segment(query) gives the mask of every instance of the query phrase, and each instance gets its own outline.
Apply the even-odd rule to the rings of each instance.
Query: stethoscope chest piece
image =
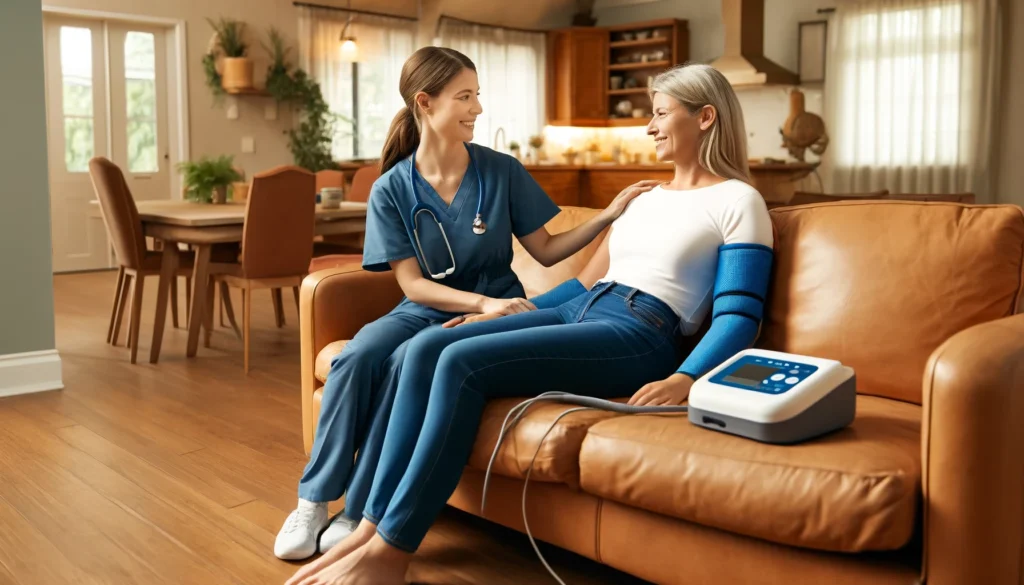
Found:
[[[481,235],[485,233],[487,229],[486,223],[482,221],[481,216],[478,214],[474,220],[472,226],[473,233],[477,235]]]

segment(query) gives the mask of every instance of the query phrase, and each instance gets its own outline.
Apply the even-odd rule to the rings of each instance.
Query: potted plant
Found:
[[[528,142],[533,152],[535,160],[539,163],[546,159],[546,153],[543,149],[545,142],[544,136],[541,134],[530,136]]]
[[[514,157],[518,160],[521,160],[520,144],[516,141],[511,141],[509,144],[509,148]]]
[[[179,164],[179,170],[183,173],[184,191],[185,199],[196,202],[222,204],[227,202],[227,190],[233,183],[242,179],[242,175],[233,165],[233,157],[229,155],[224,155],[214,158],[204,156],[198,162],[188,161]]]
[[[300,122],[297,127],[287,131],[289,138],[289,145],[295,164],[312,172],[339,168],[332,158],[331,149],[332,144],[339,134],[334,123],[341,121],[354,129],[355,124],[353,120],[331,112],[318,83],[301,68],[292,69],[288,59],[289,48],[285,46],[283,38],[276,29],[270,27],[268,31],[269,45],[263,44],[270,58],[267,74],[266,89],[277,102],[289,102],[301,113]]]
[[[248,89],[253,87],[253,61],[247,57],[248,46],[243,39],[244,23],[222,17],[216,22],[211,19],[206,19],[215,31],[216,45],[223,55],[223,70],[221,74],[221,84],[224,89]],[[207,61],[212,61],[213,51],[207,55]],[[210,65],[204,62],[204,66],[208,69]],[[208,80],[212,78],[207,71]]]

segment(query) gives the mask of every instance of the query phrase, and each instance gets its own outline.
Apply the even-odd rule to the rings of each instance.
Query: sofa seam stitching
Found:
[[[602,498],[598,498],[596,509],[595,528],[595,560],[598,562],[602,562],[601,545],[600,547],[601,539],[601,525],[603,505],[605,500]]]

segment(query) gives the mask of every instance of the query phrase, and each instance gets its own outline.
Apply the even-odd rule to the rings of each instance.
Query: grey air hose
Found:
[[[501,445],[508,433],[522,418],[530,406],[537,402],[550,401],[581,406],[563,411],[552,423],[543,435],[529,464],[524,481],[522,497],[522,511],[524,524],[528,538],[540,560],[548,571],[560,585],[566,585],[550,566],[539,549],[529,527],[526,503],[528,483],[536,459],[547,436],[563,417],[574,412],[589,410],[601,410],[627,414],[671,414],[688,412],[688,406],[635,406],[592,397],[580,396],[564,392],[548,392],[524,401],[512,408],[504,419],[494,450],[488,464],[483,485],[480,514],[484,514],[488,487],[493,465]]]

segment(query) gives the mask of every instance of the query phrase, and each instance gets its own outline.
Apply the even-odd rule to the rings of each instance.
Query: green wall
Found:
[[[55,348],[46,126],[45,113],[42,14],[40,0],[0,0],[0,79],[4,82],[0,95],[0,355],[51,349]]]

